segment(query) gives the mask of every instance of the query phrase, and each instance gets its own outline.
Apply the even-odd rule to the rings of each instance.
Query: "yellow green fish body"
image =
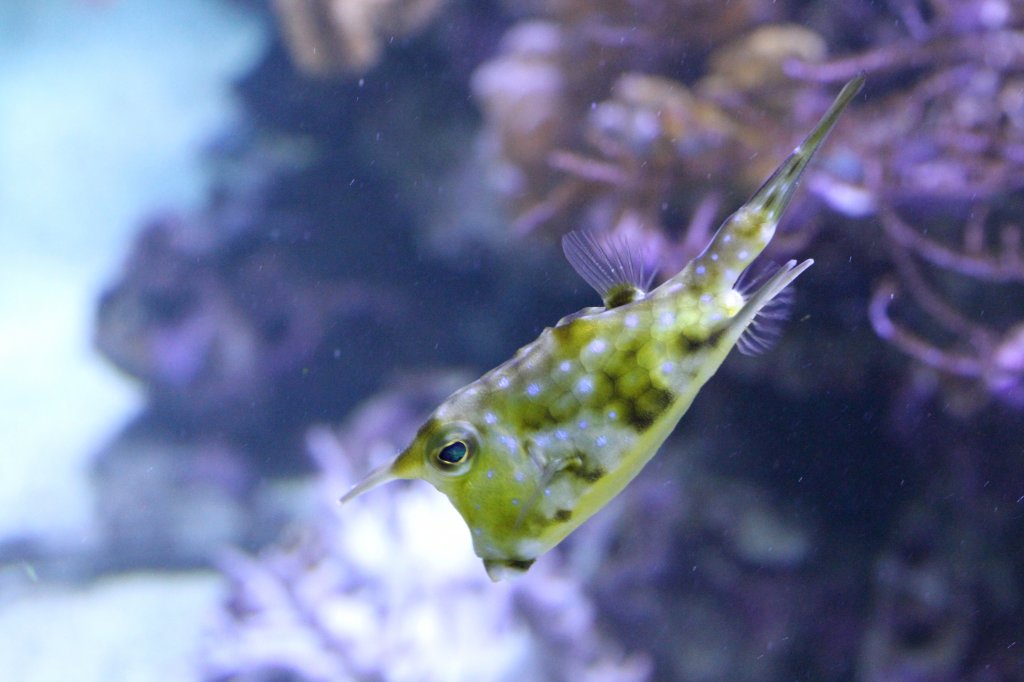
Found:
[[[563,241],[569,261],[603,295],[605,306],[585,309],[549,328],[509,360],[447,398],[420,429],[411,445],[391,464],[371,474],[344,497],[343,502],[380,483],[397,478],[423,478],[447,495],[469,526],[475,551],[493,578],[522,571],[615,497],[656,453],[702,387],[746,333],[746,344],[758,345],[751,331],[757,317],[812,261],[789,261],[749,295],[737,288],[738,278],[769,242],[807,164],[864,81],[861,76],[847,84],[816,127],[745,205],[723,223],[706,249],[683,270],[650,292],[644,291],[642,271],[636,260],[611,250],[585,235],[571,234]]]

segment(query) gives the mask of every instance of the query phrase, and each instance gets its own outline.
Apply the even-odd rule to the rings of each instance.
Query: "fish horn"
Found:
[[[356,497],[367,491],[394,480],[403,478],[394,471],[394,463],[392,462],[375,469],[368,474],[343,496],[340,499],[340,503],[344,504]]]

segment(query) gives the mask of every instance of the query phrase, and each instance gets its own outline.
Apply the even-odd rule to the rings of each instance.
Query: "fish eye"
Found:
[[[458,464],[468,456],[469,452],[468,444],[461,440],[456,440],[442,447],[438,453],[437,457],[439,461],[445,464],[452,465]]]
[[[471,425],[461,422],[457,422],[444,429],[433,441],[434,445],[428,449],[428,459],[435,468],[446,474],[461,474],[468,471],[470,462],[476,453],[478,441],[475,430]]]

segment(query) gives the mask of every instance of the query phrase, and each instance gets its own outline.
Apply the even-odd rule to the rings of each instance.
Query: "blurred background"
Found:
[[[1024,679],[1024,6],[1012,0],[525,0],[4,0],[0,7],[0,671],[26,681],[617,680],[861,680],[873,682]],[[655,459],[624,493],[516,582],[491,584],[447,499],[423,483],[391,484],[340,509],[336,500],[367,470],[395,456],[438,402],[570,312],[598,301],[561,258],[558,239],[570,229],[588,229],[640,245],[662,278],[677,272],[812,126],[845,81],[864,70],[869,80],[809,172],[765,260],[813,257],[779,344],[759,357],[730,356]]]

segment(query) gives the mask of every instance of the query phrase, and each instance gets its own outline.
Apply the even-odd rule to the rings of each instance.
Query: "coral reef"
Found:
[[[702,18],[717,39],[690,45],[707,69],[697,77],[672,78],[662,74],[676,44],[638,20],[637,33],[614,48],[600,42],[615,24],[617,4],[586,14],[563,3],[539,4],[540,19],[521,22],[508,32],[497,55],[477,69],[472,85],[483,109],[493,182],[516,214],[517,231],[562,230],[567,225],[617,233],[658,256],[651,265],[672,274],[699,249],[716,211],[708,196],[713,188],[734,197],[747,193],[792,140],[805,115],[824,105],[821,85],[840,82],[865,69],[872,73],[870,102],[840,127],[820,167],[807,180],[809,193],[852,221],[868,218],[881,227],[897,275],[876,285],[870,318],[877,334],[937,373],[950,412],[970,415],[992,399],[1018,407],[1021,401],[1020,318],[1021,246],[1019,205],[1006,199],[1024,185],[1020,101],[1024,20],[1016,4],[1000,2],[896,4],[897,29],[885,28],[886,10],[868,18],[868,47],[837,58],[826,47],[841,16],[816,16],[809,27],[782,23],[753,27],[752,17],[763,17],[763,8],[729,19],[730,30],[718,33],[709,17]],[[772,247],[780,258],[815,239],[823,223],[804,209],[806,227]],[[869,261],[877,259],[873,233],[864,223],[846,228],[860,236],[848,244]],[[644,12],[672,27],[674,14],[700,13],[700,2]],[[901,290],[913,299],[890,316],[890,302]],[[981,306],[987,310],[985,321],[970,313]]]
[[[576,222],[596,230],[622,230],[635,237],[637,223],[649,234],[666,233],[665,219],[698,203],[711,189],[728,190],[737,196],[753,191],[793,139],[828,100],[818,91],[819,102],[807,102],[808,89],[782,76],[782,65],[790,59],[821,60],[825,52],[823,40],[811,31],[795,25],[766,26],[741,35],[707,54],[710,71],[691,87],[657,73],[664,68],[657,53],[640,58],[623,57],[620,65],[611,49],[589,43],[597,30],[587,22],[530,21],[516,25],[507,33],[497,56],[482,65],[474,75],[473,86],[485,116],[485,139],[496,164],[495,182],[519,215],[515,224],[522,233]],[[638,53],[657,44],[639,41],[628,49]],[[680,5],[678,11],[685,14],[689,6]]]
[[[567,225],[617,232],[657,254],[664,273],[674,272],[704,240],[695,220],[680,239],[672,236],[712,188],[735,195],[749,192],[771,162],[786,150],[807,112],[821,106],[821,84],[837,84],[863,70],[872,73],[871,101],[838,130],[824,161],[806,182],[811,193],[850,219],[873,218],[882,228],[900,283],[887,279],[876,287],[871,318],[877,334],[943,376],[953,412],[971,413],[989,398],[1020,405],[1020,315],[999,300],[1021,301],[1020,210],[1005,199],[1024,186],[1021,115],[1023,17],[1017,4],[997,0],[990,2],[898,3],[865,19],[867,46],[849,45],[847,56],[828,55],[843,43],[832,39],[843,15],[817,15],[805,26],[777,23],[754,27],[768,9],[743,3],[735,17],[703,17],[701,2],[668,7],[653,2],[638,10],[630,37],[610,46],[625,7],[613,2],[587,13],[571,3],[536,3],[540,20],[523,21],[508,32],[497,55],[477,69],[473,84],[485,117],[484,136],[493,159],[493,180],[514,210],[518,231],[561,230]],[[676,51],[679,44],[659,30],[671,26],[675,37],[689,35],[674,22],[683,18],[705,25],[712,40],[692,39],[689,59],[704,65],[705,71],[667,78],[669,60],[687,63]],[[904,289],[918,309],[904,325],[889,316],[887,300]],[[814,239],[820,224],[813,222],[798,235],[773,247],[780,256]],[[1000,314],[978,321],[968,311],[983,299]],[[865,226],[853,227],[864,235],[854,247],[869,255],[875,246]],[[950,290],[951,274],[968,278],[955,293]],[[921,273],[919,262],[938,272]],[[654,17],[660,28],[644,23]]]
[[[967,417],[983,408],[993,399],[1017,409],[1024,409],[1024,325],[1019,310],[1024,273],[1019,224],[1006,225],[1000,235],[1001,253],[986,253],[986,224],[989,212],[980,207],[967,219],[962,236],[965,242],[961,251],[923,237],[892,211],[883,212],[881,221],[891,242],[891,250],[900,280],[886,279],[875,289],[870,310],[872,324],[878,335],[944,378],[948,409]],[[889,308],[901,289],[906,292],[918,310],[915,324],[927,331],[920,332],[892,318]],[[989,301],[987,321],[982,321],[969,314],[977,300]],[[948,283],[957,278],[967,281],[954,291]],[[929,278],[922,270],[926,267],[941,274]]]
[[[1024,202],[1024,9],[1009,0],[930,0],[886,3],[530,0],[526,3],[445,3],[440,0],[276,0],[267,15],[278,22],[281,41],[235,86],[245,122],[211,142],[206,159],[217,178],[204,208],[155,212],[142,224],[119,278],[97,304],[95,344],[113,364],[142,383],[150,402],[140,420],[102,451],[94,468],[102,552],[82,573],[218,565],[228,592],[206,639],[198,673],[203,679],[874,680],[1019,679],[1024,575],[1024,421]],[[339,509],[336,500],[355,478],[405,445],[422,416],[447,394],[592,297],[552,255],[554,239],[571,228],[610,232],[641,246],[652,269],[671,274],[703,247],[717,220],[752,191],[831,100],[836,84],[865,69],[869,83],[810,173],[767,258],[814,256],[780,346],[764,357],[729,359],[652,465],[612,504],[515,584],[491,585],[470,550],[464,527],[443,498],[425,485],[395,484]],[[54,571],[45,549],[32,547],[31,570]],[[3,544],[0,556],[13,566],[17,547]]]
[[[860,53],[821,63],[791,62],[786,70],[797,77],[822,82],[841,82],[845,75],[868,69],[884,84],[871,105],[861,110],[857,138],[850,141],[852,158],[831,177],[818,182],[832,206],[851,215],[876,215],[897,275],[881,280],[871,301],[871,323],[878,334],[938,376],[937,380],[915,384],[940,386],[946,408],[959,415],[973,415],[992,399],[1021,407],[1020,315],[1024,277],[1020,203],[1013,198],[1024,186],[1024,128],[1021,124],[1021,95],[1024,81],[1024,13],[1017,2],[985,2],[899,3],[900,34],[883,36]],[[908,299],[893,316],[890,308],[900,293]],[[985,320],[974,313],[984,308]]]

